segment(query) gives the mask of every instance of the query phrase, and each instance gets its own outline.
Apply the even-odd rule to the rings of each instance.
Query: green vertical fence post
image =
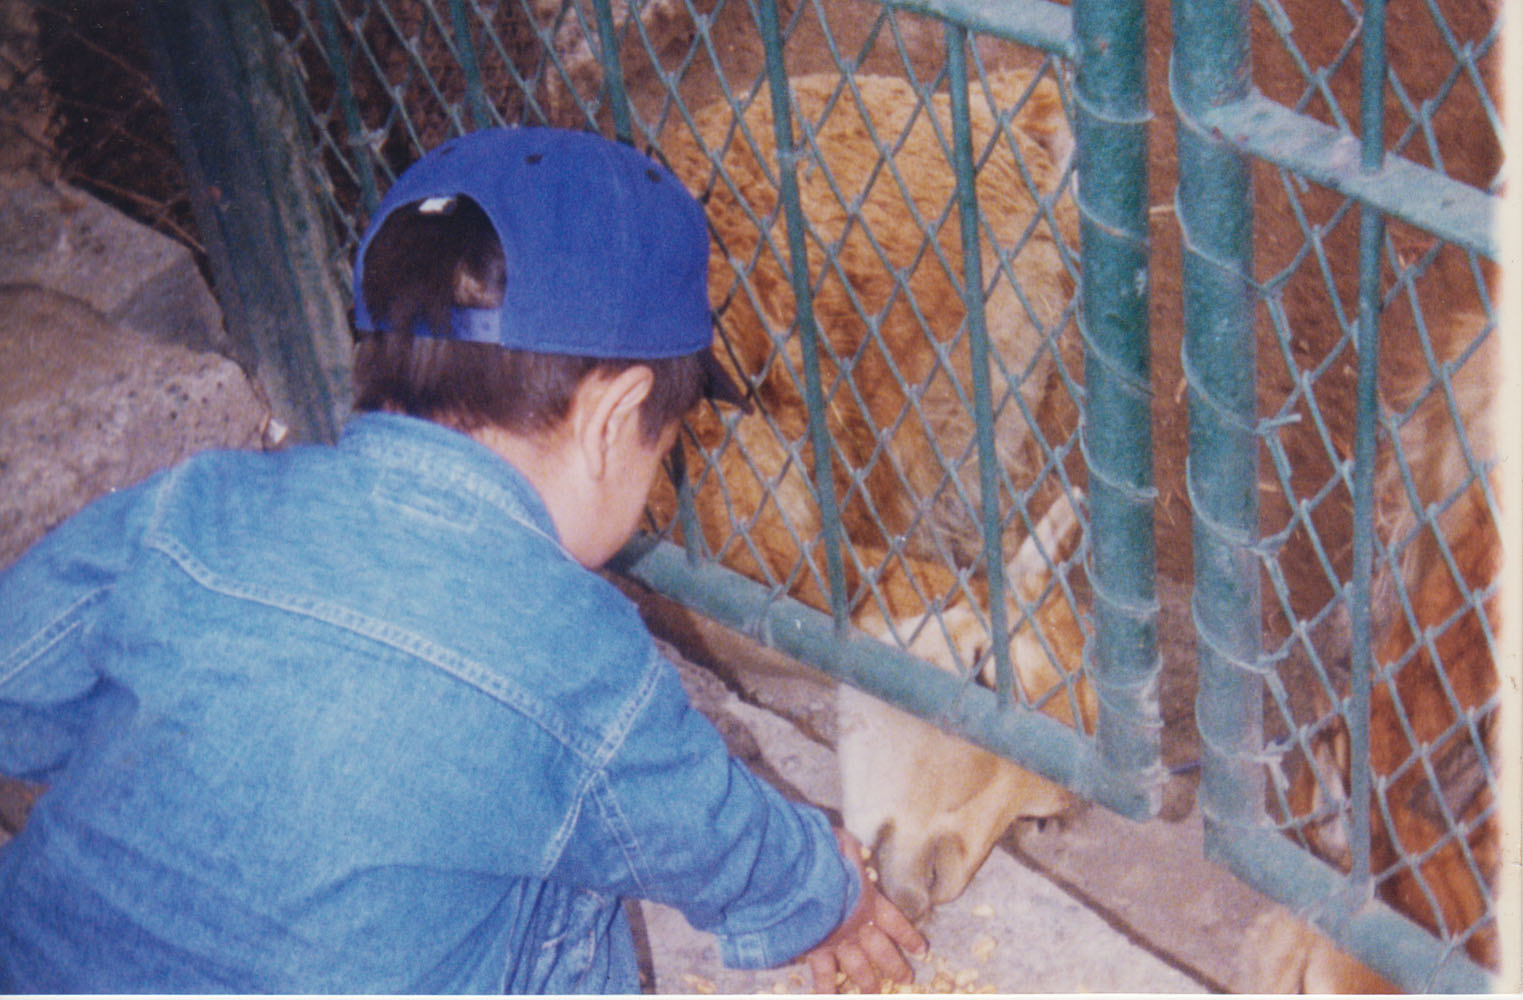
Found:
[[[1089,478],[1091,552],[1088,569],[1094,592],[1095,634],[1090,672],[1100,702],[1097,734],[1102,760],[1132,779],[1139,793],[1137,816],[1156,814],[1162,800],[1161,723],[1158,688],[1161,665],[1157,648],[1151,423],[1150,357],[1148,336],[1147,139],[1148,118],[1144,50],[1144,4],[1139,0],[1076,0],[1073,11],[1076,58],[1075,98],[1082,260],[1079,324],[1086,348],[1083,447]]]
[[[1184,332],[1181,357],[1189,388],[1189,454],[1186,476],[1193,521],[1194,585],[1192,608],[1197,639],[1198,678],[1197,715],[1202,744],[1201,805],[1208,849],[1261,823],[1264,813],[1262,682],[1259,665],[1261,623],[1258,563],[1253,549],[1258,536],[1256,402],[1256,360],[1251,272],[1252,190],[1249,162],[1221,137],[1198,125],[1203,110],[1245,97],[1251,84],[1247,0],[1175,0],[1172,8],[1174,43],[1169,82],[1178,119],[1179,179],[1176,212],[1181,231]]]
[[[1190,446],[1187,481],[1194,525],[1195,588],[1192,608],[1198,642],[1197,719],[1202,741],[1201,805],[1208,852],[1240,877],[1312,922],[1380,974],[1406,989],[1441,993],[1488,992],[1491,977],[1453,943],[1439,939],[1371,896],[1368,868],[1369,789],[1368,756],[1361,760],[1356,729],[1368,727],[1369,662],[1362,681],[1356,676],[1349,711],[1353,773],[1351,841],[1356,856],[1352,878],[1323,863],[1274,828],[1266,819],[1258,594],[1254,330],[1252,321],[1251,206],[1248,154],[1301,145],[1266,141],[1272,135],[1319,139],[1326,127],[1272,113],[1274,106],[1251,93],[1246,0],[1175,0],[1171,93],[1179,120],[1179,188],[1176,206],[1183,246],[1184,336],[1182,359],[1190,390]],[[1367,203],[1361,233],[1360,400],[1356,428],[1355,509],[1371,510],[1377,353],[1375,335],[1379,295],[1380,209]],[[1374,537],[1356,515],[1356,548],[1364,548],[1350,591],[1356,659],[1369,657],[1368,554]],[[1360,168],[1326,172],[1327,181],[1340,190],[1384,196],[1379,186],[1362,183],[1380,172],[1380,126],[1365,117],[1366,138]],[[1376,99],[1385,71],[1367,62],[1366,97]],[[1326,159],[1312,156],[1288,166],[1317,168]],[[1268,116],[1271,128],[1238,127]],[[1461,219],[1458,232],[1475,230]]]
[[[952,151],[964,273],[962,293],[965,307],[965,332],[968,339],[975,438],[979,464],[982,530],[991,636],[1008,636],[998,479],[1000,468],[994,437],[994,423],[989,367],[989,341],[985,316],[979,214],[973,162],[966,53],[968,30],[948,23],[945,27],[949,97],[953,129]],[[993,650],[996,672],[996,691],[1002,707],[1013,706],[1015,681],[1007,641],[996,641]]]
[[[1349,740],[1351,817],[1349,838],[1352,861],[1349,880],[1352,891],[1363,899],[1373,895],[1370,850],[1370,703],[1373,668],[1371,589],[1374,540],[1374,478],[1379,354],[1380,256],[1384,233],[1384,217],[1377,208],[1360,205],[1360,282],[1356,339],[1358,358],[1354,454],[1352,566],[1350,613],[1352,629],[1350,701],[1346,717]],[[1366,0],[1362,39],[1361,170],[1370,174],[1379,170],[1383,161],[1384,86],[1385,74],[1385,0]]]
[[[774,122],[779,198],[786,225],[791,280],[795,298],[797,332],[800,337],[805,398],[811,447],[814,453],[814,492],[819,505],[833,621],[838,634],[844,634],[849,623],[844,569],[843,532],[835,493],[832,456],[833,448],[826,419],[819,359],[819,339],[813,308],[807,249],[807,224],[803,214],[797,179],[798,152],[793,139],[790,87],[783,55],[783,42],[776,0],[761,0],[758,9],[758,25],[762,38]]]
[[[613,121],[615,136],[621,141],[631,144],[633,135],[632,118],[619,55],[619,41],[610,0],[595,0],[594,6],[598,33],[600,63],[604,79],[604,91]],[[631,17],[637,17],[638,13],[631,10]]]
[[[471,125],[473,129],[487,128],[494,123],[489,101],[486,96],[469,17],[462,0],[451,0],[450,7],[452,28],[460,67],[465,80]]]
[[[353,80],[341,40],[339,14],[336,8],[336,0],[320,0],[317,9],[326,61],[334,77],[337,101],[340,106],[345,126],[345,134],[356,177],[360,187],[363,209],[367,215],[374,212],[379,203],[379,198],[369,141],[353,86]]]
[[[138,9],[153,56],[155,82],[168,109],[178,153],[189,181],[193,212],[212,269],[213,283],[229,332],[242,349],[271,402],[274,415],[300,440],[333,441],[348,407],[349,338],[343,293],[331,275],[332,247],[289,103],[271,26],[263,6],[236,0],[140,0]]]

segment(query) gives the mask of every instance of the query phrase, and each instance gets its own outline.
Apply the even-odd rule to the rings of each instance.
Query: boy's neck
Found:
[[[574,507],[574,499],[579,493],[575,477],[569,474],[572,461],[569,444],[562,433],[530,436],[518,435],[494,426],[488,425],[471,432],[470,436],[510,464],[527,479],[546,507],[562,543],[575,554],[567,534],[575,534],[575,527],[567,512]]]
[[[471,435],[521,472],[531,483],[546,506],[563,547],[583,566],[597,569],[633,535],[660,462],[677,437],[675,423],[653,443],[644,436],[639,410],[651,387],[651,369],[639,364],[613,374],[591,373],[580,383],[565,417],[556,427],[541,433],[519,434],[492,425],[477,430]]]

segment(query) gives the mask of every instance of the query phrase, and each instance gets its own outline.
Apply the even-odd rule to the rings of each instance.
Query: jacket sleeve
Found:
[[[45,782],[66,763],[89,721],[101,685],[89,652],[99,609],[121,573],[135,532],[133,491],[110,494],[81,511],[0,572],[0,773],[28,780]]]
[[[554,876],[605,892],[648,899],[678,908],[695,928],[716,934],[724,963],[733,968],[768,968],[786,964],[824,939],[854,909],[861,890],[855,866],[842,857],[828,819],[815,807],[791,802],[729,755],[714,727],[691,706],[672,666],[662,661],[647,676],[640,709],[605,765],[591,772]]]

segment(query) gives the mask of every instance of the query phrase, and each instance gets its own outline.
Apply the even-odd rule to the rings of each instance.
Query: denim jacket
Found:
[[[819,811],[790,803],[728,756],[718,735],[691,704],[628,600],[562,550],[544,505],[517,470],[469,437],[425,421],[375,413],[353,418],[337,446],[298,447],[279,454],[211,453],[91,504],[0,575],[0,772],[49,784],[21,835],[0,849],[0,989],[27,992],[614,992],[638,990],[635,955],[621,899],[637,896],[677,906],[695,927],[718,935],[724,961],[741,969],[781,965],[813,946],[850,912],[862,888]]]

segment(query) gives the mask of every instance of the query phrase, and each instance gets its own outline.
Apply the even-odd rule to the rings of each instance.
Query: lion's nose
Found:
[[[967,848],[962,838],[953,834],[941,834],[920,845],[907,845],[890,830],[880,837],[875,849],[876,867],[880,877],[879,888],[910,920],[918,922],[929,916],[934,905],[956,897],[962,884],[962,873],[967,863]]]

